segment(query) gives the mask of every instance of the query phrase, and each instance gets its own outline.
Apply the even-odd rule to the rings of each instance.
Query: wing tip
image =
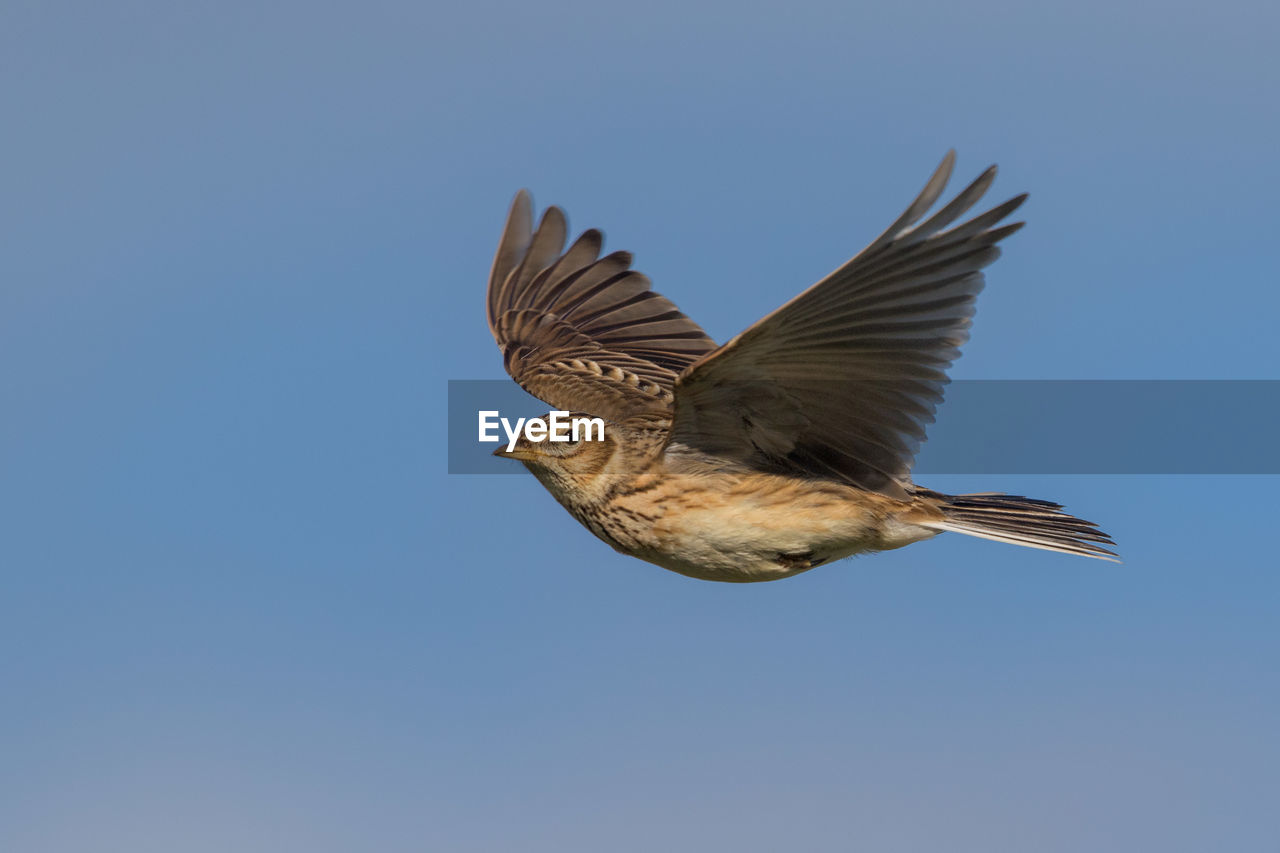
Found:
[[[948,150],[918,198],[917,204],[926,198],[930,199],[925,209],[932,206],[945,190],[953,173],[956,157],[955,148]]]
[[[550,205],[545,209],[539,222],[538,231],[540,232],[550,225],[562,231],[567,231],[567,217],[562,208],[556,205]]]

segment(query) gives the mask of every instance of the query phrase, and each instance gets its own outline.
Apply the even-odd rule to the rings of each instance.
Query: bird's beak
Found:
[[[493,451],[492,455],[502,458],[512,459],[520,461],[529,461],[536,458],[536,454],[519,448],[508,451],[505,447],[500,446]]]

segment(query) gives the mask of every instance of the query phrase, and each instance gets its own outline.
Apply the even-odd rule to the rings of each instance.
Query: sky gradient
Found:
[[[482,312],[485,279],[509,200],[520,186],[567,210],[573,231],[596,225],[716,340],[725,340],[847,259],[899,215],[949,147],[958,150],[957,186],[998,161],[993,201],[1028,190],[1027,224],[988,273],[971,339],[952,376],[968,379],[1279,379],[1274,324],[1280,305],[1275,239],[1280,123],[1274,4],[1002,3],[597,4],[71,3],[8,0],[0,11],[0,242],[0,684],[0,849],[16,851],[775,851],[1247,851],[1273,849],[1280,832],[1280,687],[1275,477],[946,475],[925,483],[943,491],[1001,490],[1060,501],[1114,535],[1126,562],[1119,566],[948,535],[893,553],[845,561],[781,583],[736,586],[696,582],[614,553],[583,530],[528,476],[447,475],[446,381],[504,376]],[[1242,435],[1275,430],[1274,423],[1239,423]]]

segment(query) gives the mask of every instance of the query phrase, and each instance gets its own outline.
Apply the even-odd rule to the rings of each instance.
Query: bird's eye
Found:
[[[580,443],[580,438],[575,438],[571,436],[567,436],[564,440],[557,441],[555,445],[561,455],[573,455],[578,451]]]

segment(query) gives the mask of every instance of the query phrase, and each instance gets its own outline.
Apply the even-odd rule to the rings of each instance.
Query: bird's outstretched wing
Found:
[[[994,165],[930,218],[919,222],[942,195],[953,167],[954,152],[949,152],[916,200],[881,236],[843,266],[680,374],[675,387],[675,415],[668,447],[681,445],[760,468],[842,481],[897,498],[907,497],[913,459],[940,402],[948,368],[967,339],[976,297],[985,282],[981,270],[999,257],[998,242],[1023,224],[997,225],[1026,199],[1023,194],[953,227],[948,227],[979,201],[996,176]]]
[[[603,242],[601,231],[588,229],[566,250],[567,222],[561,209],[549,206],[535,232],[532,228],[532,200],[524,189],[515,198],[492,266],[487,295],[488,324],[503,353],[506,371],[528,392],[558,408],[619,420],[647,411],[670,411],[675,376],[699,358],[717,347],[712,339],[672,303],[651,289],[647,276],[630,269],[631,253],[619,251],[599,258]]]

